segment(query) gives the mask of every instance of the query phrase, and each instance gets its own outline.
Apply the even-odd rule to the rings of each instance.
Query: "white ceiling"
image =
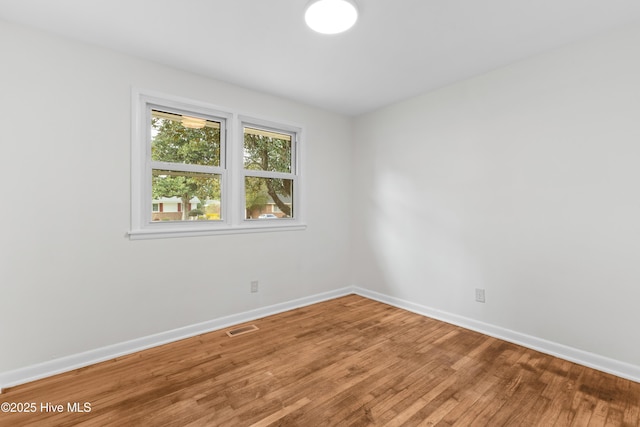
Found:
[[[565,44],[621,26],[640,21],[640,0],[357,0],[361,15],[355,27],[343,34],[330,36],[313,33],[302,21],[306,0],[0,0],[0,18],[36,27],[249,88],[292,99],[348,115],[357,115],[383,106],[490,70]]]

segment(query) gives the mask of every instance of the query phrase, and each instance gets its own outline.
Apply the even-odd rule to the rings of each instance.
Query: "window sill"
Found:
[[[147,229],[131,230],[127,233],[130,240],[164,239],[169,238],[208,236],[220,235],[258,233],[290,231],[300,231],[306,229],[306,224],[294,223],[296,224],[255,224],[236,226],[232,227],[230,226],[217,228],[189,229],[185,228]]]

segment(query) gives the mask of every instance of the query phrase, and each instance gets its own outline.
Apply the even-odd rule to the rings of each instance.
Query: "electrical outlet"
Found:
[[[259,282],[257,281],[251,281],[251,293],[256,293],[258,292],[258,288]]]
[[[485,303],[485,289],[476,288],[475,291],[475,301],[483,303]]]

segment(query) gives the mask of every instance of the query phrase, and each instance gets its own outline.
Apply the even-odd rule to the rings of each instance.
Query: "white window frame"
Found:
[[[282,121],[241,114],[236,111],[206,103],[145,90],[132,89],[131,179],[131,227],[128,234],[131,240],[258,232],[303,230],[307,227],[303,221],[303,203],[301,140],[303,132],[303,126]],[[221,123],[221,158],[219,167],[171,164],[170,170],[180,169],[185,172],[203,172],[221,175],[221,221],[152,221],[151,170],[163,167],[164,163],[151,160],[151,136],[150,125],[152,108],[207,118]],[[243,130],[245,125],[292,135],[292,174],[268,172],[265,177],[293,179],[293,218],[254,220],[245,220],[244,159],[243,147],[244,137]]]
[[[275,223],[288,222],[295,223],[298,217],[298,211],[299,207],[296,201],[300,194],[299,185],[300,181],[299,166],[300,161],[299,152],[299,147],[300,129],[295,127],[287,126],[282,124],[247,116],[239,116],[239,125],[238,134],[242,135],[242,142],[244,142],[244,128],[247,127],[284,134],[291,136],[291,172],[287,173],[266,171],[253,170],[249,171],[244,168],[244,153],[243,148],[244,144],[240,144],[239,153],[242,157],[240,182],[244,188],[245,177],[250,176],[254,177],[284,179],[289,179],[293,181],[292,207],[293,211],[293,217],[289,218],[267,219],[246,219],[244,214],[246,203],[244,190],[242,192],[242,200],[241,204],[243,209],[242,217],[245,224],[251,224],[255,227],[269,227]]]

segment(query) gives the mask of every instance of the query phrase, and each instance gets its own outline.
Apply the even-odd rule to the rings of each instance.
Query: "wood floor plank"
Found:
[[[310,403],[310,399],[305,397],[301,399],[293,404],[283,408],[280,410],[266,417],[255,423],[251,424],[251,427],[266,427],[275,422],[281,419],[287,415],[297,410]]]
[[[250,322],[259,330],[231,338],[223,331],[215,331],[6,390],[0,397],[1,402],[34,402],[38,405],[35,413],[0,413],[0,427],[39,426],[211,426],[513,426],[638,426],[640,422],[640,384],[635,383],[487,336],[354,295],[350,295]],[[88,402],[92,411],[73,413],[65,405]],[[46,403],[65,406],[62,412],[40,410]]]

